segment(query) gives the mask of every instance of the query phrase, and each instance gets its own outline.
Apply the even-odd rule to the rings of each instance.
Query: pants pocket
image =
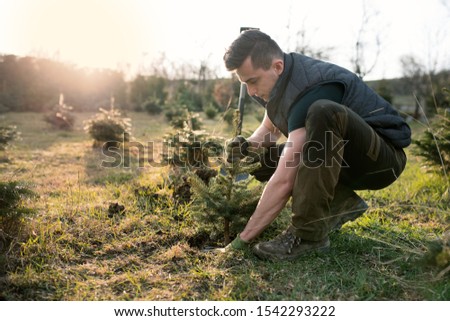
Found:
[[[380,151],[381,144],[380,142],[380,138],[373,129],[371,132],[371,140],[369,149],[366,155],[373,161],[377,161]]]

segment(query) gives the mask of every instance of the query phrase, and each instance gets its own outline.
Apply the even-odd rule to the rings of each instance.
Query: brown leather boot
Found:
[[[320,252],[328,250],[330,243],[328,237],[320,241],[312,241],[302,240],[300,237],[296,236],[288,229],[272,240],[256,244],[253,249],[254,254],[260,258],[272,260],[292,260],[302,255],[313,252]]]
[[[330,206],[331,220],[330,225],[331,231],[335,231],[340,229],[345,222],[353,221],[364,213],[368,208],[368,206],[365,201],[358,196],[355,192],[353,192],[343,200],[334,199]]]

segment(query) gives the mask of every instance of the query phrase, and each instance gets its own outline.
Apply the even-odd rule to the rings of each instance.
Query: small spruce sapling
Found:
[[[72,112],[73,108],[69,106],[64,103],[64,95],[61,93],[59,97],[59,103],[54,106],[51,112],[44,116],[44,120],[50,124],[51,124],[53,128],[61,130],[72,130],[75,122],[75,118]]]
[[[21,135],[21,133],[16,130],[16,126],[10,125],[6,126],[0,126],[0,163],[6,162],[5,163],[11,162],[10,161],[10,160],[7,153],[7,149],[11,146],[11,142],[14,140],[19,140]]]
[[[111,105],[109,110],[107,110],[100,108],[98,113],[91,119],[85,122],[85,131],[90,134],[94,141],[93,147],[101,147],[106,148],[110,146],[118,147],[121,143],[125,143],[130,140],[131,124],[131,119],[123,117],[119,110],[114,107],[114,99],[112,96],[111,101]]]
[[[444,199],[448,202],[450,201],[450,182],[449,178],[450,166],[450,110],[437,106],[437,113],[429,124],[427,130],[423,132],[419,139],[413,141],[415,146],[413,153],[424,158],[426,164],[430,166],[431,169],[442,170],[447,182],[447,188],[442,197]],[[443,92],[450,97],[450,91],[444,88]]]
[[[164,149],[162,155],[163,160],[171,166],[171,171],[172,185],[174,189],[174,196],[178,202],[186,203],[190,201],[191,197],[190,185],[187,181],[187,173],[192,172],[204,181],[207,182],[218,173],[210,162],[210,157],[216,157],[222,153],[222,145],[217,138],[209,136],[202,130],[197,130],[198,119],[198,115],[187,112],[181,119],[183,124],[182,128],[172,125],[176,132],[168,134],[164,137]]]
[[[196,176],[191,174],[189,177],[193,194],[193,202],[192,206],[193,214],[199,221],[213,228],[213,232],[217,232],[221,228],[216,224],[222,221],[223,236],[225,245],[230,242],[232,233],[241,228],[247,221],[255,209],[260,197],[263,186],[255,181],[253,177],[249,174],[260,167],[260,162],[254,162],[252,158],[248,157],[245,159],[231,163],[227,163],[221,158],[221,169],[217,176],[213,177],[208,184],[203,181]],[[237,122],[239,118],[239,112],[236,110],[235,119],[235,129],[237,135]],[[246,178],[242,179],[242,174],[246,174]]]
[[[6,150],[11,143],[11,141],[18,139],[20,136],[20,132],[16,131],[16,126],[8,125],[10,126],[0,126],[0,151]]]
[[[18,233],[22,224],[23,217],[30,214],[32,214],[36,211],[25,206],[25,200],[35,198],[39,196],[34,191],[30,189],[28,184],[15,181],[9,181],[7,182],[0,182],[0,251],[3,242],[9,243]]]

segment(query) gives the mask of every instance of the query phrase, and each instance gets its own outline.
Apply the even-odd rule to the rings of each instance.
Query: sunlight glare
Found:
[[[134,59],[140,52],[143,38],[151,39],[153,30],[148,28],[144,28],[142,9],[127,2],[121,1],[110,1],[110,5],[105,5],[105,2],[80,0],[75,2],[58,1],[20,2],[21,6],[16,6],[13,19],[15,27],[11,37],[19,39],[21,43],[33,46],[32,52],[25,53],[50,58],[57,58],[74,63],[81,66],[94,67],[111,67],[118,63],[118,58],[124,62]]]

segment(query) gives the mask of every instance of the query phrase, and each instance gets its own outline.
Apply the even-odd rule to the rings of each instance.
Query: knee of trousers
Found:
[[[320,99],[311,104],[308,110],[305,127],[306,127],[306,130],[314,128],[314,129],[321,128],[334,128],[345,131],[346,125],[347,115],[347,111],[346,107],[337,103],[333,101],[324,99]]]

